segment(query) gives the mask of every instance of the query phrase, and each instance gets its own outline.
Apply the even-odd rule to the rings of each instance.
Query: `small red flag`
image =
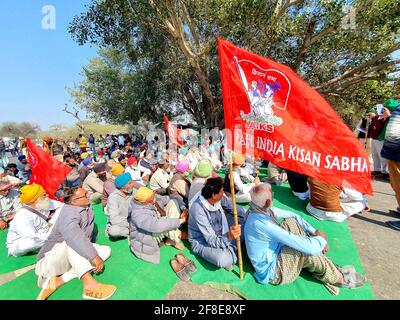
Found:
[[[165,114],[164,115],[164,120],[166,129],[166,133],[169,138],[170,141],[174,143],[176,143],[182,146],[184,143],[180,140],[180,136],[182,131],[183,130],[179,129],[169,122],[169,121]]]
[[[307,175],[333,185],[354,189],[367,194],[372,194],[371,176],[367,153],[363,146],[326,100],[305,82],[289,67],[239,48],[226,40],[218,39],[218,46],[225,115],[225,126],[230,135],[226,134],[229,149],[252,155],[256,154],[280,167]]]
[[[27,137],[28,161],[31,168],[32,172],[30,183],[35,183],[41,185],[44,189],[51,198],[61,201],[55,197],[55,193],[72,169],[62,163],[47,153],[41,148],[37,146]]]

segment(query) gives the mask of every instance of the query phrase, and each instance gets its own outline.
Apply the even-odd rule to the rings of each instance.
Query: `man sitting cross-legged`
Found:
[[[123,173],[115,179],[116,190],[112,192],[107,201],[107,209],[106,213],[108,220],[106,228],[106,236],[113,238],[127,237],[129,234],[129,225],[128,218],[129,206],[133,198],[133,193],[141,186],[132,180],[131,179],[131,175],[128,173]]]
[[[150,188],[142,187],[137,190],[129,211],[130,231],[130,244],[131,250],[137,257],[149,262],[156,264],[160,264],[160,253],[159,244],[166,238],[165,244],[174,245],[178,250],[183,250],[185,246],[180,242],[181,232],[178,228],[187,221],[188,212],[185,210],[181,213],[176,200],[169,200],[169,197],[156,197],[155,193]]]
[[[82,280],[83,286],[83,298],[87,299],[104,300],[112,296],[116,290],[116,286],[103,284],[96,281],[91,274],[92,272],[96,274],[101,273],[104,268],[104,261],[110,257],[111,253],[111,248],[107,246],[102,246],[91,242],[94,226],[94,215],[89,201],[88,192],[81,188],[67,189],[64,192],[64,198],[65,204],[53,229],[38,255],[35,273],[38,275],[38,285],[42,289],[37,299],[40,300],[45,300],[61,286],[65,283],[77,277]]]
[[[235,226],[232,222],[230,227],[227,217],[225,213],[231,214],[233,212],[231,203],[224,195],[223,180],[219,177],[215,178],[209,178],[206,182],[202,190],[192,200],[190,207],[188,224],[189,236],[192,252],[218,267],[223,267],[230,271],[237,260],[237,240],[241,235],[241,228],[240,224]],[[243,210],[238,207],[238,212],[239,218],[242,223],[245,221]]]
[[[17,211],[13,219],[10,223],[10,227],[7,236],[6,245],[8,249],[8,254],[17,257],[19,257],[31,252],[34,252],[40,249],[50,233],[51,232],[52,224],[49,219],[49,215],[52,203],[42,186],[35,184],[27,185],[20,189],[20,202],[22,205]]]
[[[13,188],[13,185],[9,183],[4,181],[0,181],[0,230],[6,229],[8,227],[8,223],[12,220],[16,212],[21,206],[19,199],[19,195],[18,190]]]
[[[279,209],[272,206],[273,200],[271,185],[264,183],[253,188],[251,192],[252,201],[244,231],[247,252],[255,271],[255,277],[259,283],[279,285],[291,283],[297,278],[303,269],[307,269],[313,276],[324,284],[331,293],[336,295],[340,292],[338,287],[355,288],[363,285],[365,281],[364,277],[356,272],[353,267],[338,267],[328,258],[324,255],[329,249],[326,236],[323,232],[314,228],[298,215],[289,211]],[[285,219],[279,224],[280,218]]]

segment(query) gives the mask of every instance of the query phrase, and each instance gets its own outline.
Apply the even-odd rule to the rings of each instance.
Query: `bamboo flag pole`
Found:
[[[231,154],[229,158],[229,164],[230,184],[232,201],[234,220],[234,224],[238,226],[238,216],[236,204],[235,190],[234,185],[233,172],[233,168],[232,159],[233,155]],[[243,280],[243,269],[242,256],[241,247],[240,236],[237,240],[238,257],[240,276],[240,280]]]
[[[367,117],[366,127],[365,140],[364,145],[365,143],[365,148],[367,151],[368,145],[368,134],[370,123],[369,117],[368,119]]]

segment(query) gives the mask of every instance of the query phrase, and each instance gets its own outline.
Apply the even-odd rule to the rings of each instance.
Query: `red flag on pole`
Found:
[[[166,129],[166,133],[169,138],[170,141],[174,143],[176,143],[180,145],[183,145],[183,143],[180,139],[181,131],[183,130],[179,129],[169,122],[169,121],[165,114],[164,115],[164,120]]]
[[[30,182],[31,184],[34,183],[41,185],[45,190],[49,196],[57,200],[60,200],[55,198],[55,193],[58,189],[60,185],[66,178],[72,169],[60,162],[58,160],[51,156],[42,149],[34,144],[29,138],[27,138],[28,160],[30,166],[32,171]]]
[[[325,99],[299,77],[296,73],[286,66],[239,48],[226,40],[218,39],[218,45],[225,116],[225,126],[228,132],[228,147],[232,150],[256,154],[280,167],[314,177],[324,182],[357,190],[363,193],[372,194],[371,177],[367,152],[360,142]]]

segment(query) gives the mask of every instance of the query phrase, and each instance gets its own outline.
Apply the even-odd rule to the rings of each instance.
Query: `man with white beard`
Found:
[[[49,211],[51,208],[51,201],[42,186],[35,184],[31,184],[21,188],[20,202],[22,206],[16,213],[13,220],[11,221],[6,243],[8,250],[8,254],[17,257],[22,256],[30,252],[39,250],[50,233],[52,225],[49,221]]]

